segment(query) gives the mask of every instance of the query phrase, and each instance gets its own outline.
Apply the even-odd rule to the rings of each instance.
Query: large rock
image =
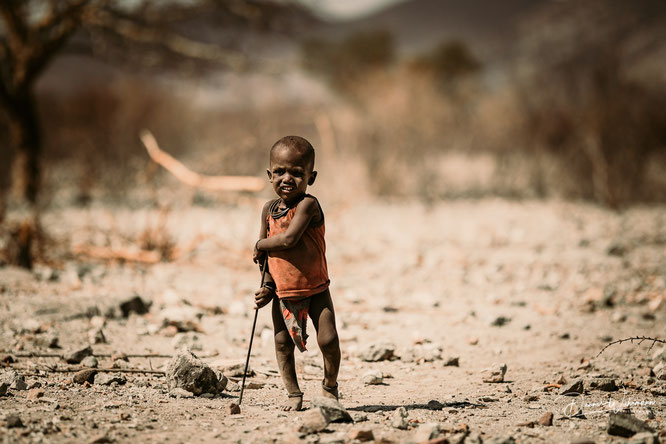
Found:
[[[181,388],[197,395],[205,393],[217,394],[224,390],[228,379],[222,375],[218,380],[218,375],[205,363],[188,350],[185,350],[176,355],[169,363],[166,374],[168,390],[171,391],[176,388]]]
[[[407,421],[408,413],[404,407],[400,407],[395,410],[391,418],[391,426],[398,429],[405,430],[409,427],[408,420]]]
[[[644,421],[642,421],[629,413],[615,412],[610,412],[607,432],[611,435],[626,437],[631,437],[638,433],[645,432],[655,433]]]
[[[353,420],[351,416],[347,411],[339,402],[334,399],[326,397],[315,397],[311,404],[312,408],[321,408],[324,413],[329,417],[331,422],[342,422],[353,423]]]
[[[388,360],[392,358],[396,349],[395,345],[391,343],[380,343],[376,344],[372,344],[370,345],[359,353],[359,358],[364,361],[371,362],[375,362],[379,361]]]

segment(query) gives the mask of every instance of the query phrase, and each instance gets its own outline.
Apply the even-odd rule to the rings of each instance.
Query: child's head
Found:
[[[270,166],[267,172],[270,182],[273,186],[274,192],[287,203],[297,200],[305,193],[308,186],[314,183],[317,173],[314,169],[315,152],[311,144],[304,138],[297,136],[286,136],[277,141],[272,147],[270,153]]]

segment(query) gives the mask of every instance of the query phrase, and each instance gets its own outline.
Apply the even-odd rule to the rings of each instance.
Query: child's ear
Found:
[[[313,171],[308,181],[308,185],[313,185],[317,176],[317,172],[315,171]]]
[[[272,183],[272,174],[270,170],[268,169],[267,168],[266,172],[270,183]]]

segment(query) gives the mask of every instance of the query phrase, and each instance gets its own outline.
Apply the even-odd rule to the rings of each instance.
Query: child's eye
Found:
[[[285,170],[280,168],[273,170],[273,174],[278,175],[283,175],[285,172]]]

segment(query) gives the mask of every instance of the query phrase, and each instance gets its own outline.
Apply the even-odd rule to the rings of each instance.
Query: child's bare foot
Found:
[[[302,408],[303,396],[303,392],[297,392],[288,395],[288,402],[283,408],[284,411],[300,411]]]
[[[338,387],[337,381],[334,387],[329,387],[325,385],[325,381],[322,381],[322,395],[325,397],[331,398],[337,400],[338,400],[339,396]]]

